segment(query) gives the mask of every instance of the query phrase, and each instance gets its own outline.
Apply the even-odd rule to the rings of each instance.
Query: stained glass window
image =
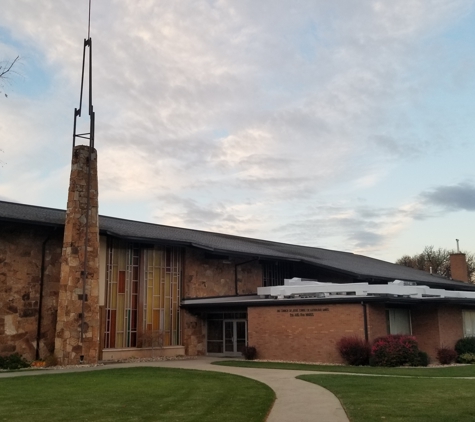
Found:
[[[151,247],[141,247],[118,240],[113,240],[109,243],[107,258],[106,324],[104,336],[104,348],[153,347],[180,345],[179,314],[179,307],[182,265],[182,251],[178,248],[169,248],[157,246]]]

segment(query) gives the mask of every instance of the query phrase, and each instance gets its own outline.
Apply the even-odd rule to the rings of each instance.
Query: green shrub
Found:
[[[415,359],[411,362],[410,363],[411,366],[421,366],[426,367],[429,365],[430,361],[429,355],[426,352],[422,351],[419,350]]]
[[[242,353],[245,359],[248,360],[252,360],[256,359],[257,355],[257,350],[255,347],[251,346],[245,346],[242,351]]]
[[[459,356],[458,360],[460,363],[460,356],[467,353],[475,353],[475,337],[467,337],[460,339],[456,342],[455,346],[455,350]]]
[[[457,358],[457,353],[455,350],[447,348],[441,348],[437,350],[437,359],[441,365],[447,365],[453,363]]]
[[[371,350],[370,365],[375,366],[380,366],[393,367],[407,365],[416,366],[415,364],[419,362],[419,351],[417,342],[414,337],[406,335],[388,335],[388,336],[377,338],[374,342]]]
[[[344,337],[339,340],[337,344],[337,348],[341,356],[347,364],[354,366],[364,366],[369,364],[369,360],[371,352],[371,349],[367,341],[357,337]]]
[[[458,360],[458,362],[462,363],[471,364],[475,363],[475,353],[465,353],[461,355],[459,355]]]
[[[6,356],[0,357],[0,369],[9,370],[15,370],[28,367],[30,366],[30,363],[20,355],[17,353],[16,353]]]

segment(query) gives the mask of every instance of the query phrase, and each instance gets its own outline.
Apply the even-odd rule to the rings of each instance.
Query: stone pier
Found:
[[[99,275],[99,247],[98,202],[97,151],[93,148],[91,152],[91,159],[89,163],[90,147],[85,145],[74,147],[72,162],[62,254],[60,283],[55,346],[55,354],[61,364],[78,364],[82,358],[85,364],[97,362],[99,347],[99,289],[98,285]],[[83,288],[83,277],[85,254],[86,226],[88,239],[87,250],[87,274],[85,290]],[[87,220],[88,170],[90,165],[89,216]],[[84,321],[81,340],[82,313],[84,312]]]

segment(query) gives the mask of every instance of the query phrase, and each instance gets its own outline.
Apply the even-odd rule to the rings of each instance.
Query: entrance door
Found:
[[[246,345],[246,341],[247,329],[245,320],[223,320],[224,342],[224,354],[228,356],[241,356],[243,347]]]
[[[219,356],[240,357],[243,349],[247,344],[247,314],[244,310],[239,312],[213,313],[208,313],[206,319],[207,330],[206,351],[208,356]]]

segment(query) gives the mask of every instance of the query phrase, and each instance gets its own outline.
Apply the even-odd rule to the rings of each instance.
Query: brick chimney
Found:
[[[452,279],[461,281],[465,282],[469,282],[468,272],[468,268],[466,260],[466,254],[458,252],[450,254],[450,259],[451,275]]]
[[[85,145],[74,146],[72,161],[62,254],[60,284],[55,345],[55,354],[61,364],[95,363],[98,359],[99,337],[99,306],[98,302],[99,292],[98,284],[99,274],[98,186],[97,169],[97,153],[95,149]],[[85,290],[83,286],[85,261],[85,247],[86,235],[88,239],[87,246],[87,273]]]

